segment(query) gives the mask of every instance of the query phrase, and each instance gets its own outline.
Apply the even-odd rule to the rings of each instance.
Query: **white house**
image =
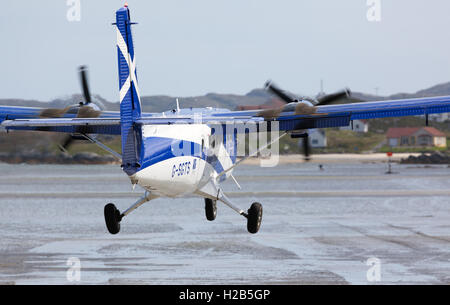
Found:
[[[323,148],[327,147],[327,140],[325,130],[319,129],[313,129],[309,131],[309,136],[310,146],[313,148]]]
[[[368,120],[354,120],[353,123],[353,130],[352,127],[352,123],[350,123],[350,125],[346,127],[341,127],[340,130],[352,130],[355,132],[363,133],[367,133],[369,130],[369,125]]]
[[[445,122],[450,121],[450,113],[442,113],[440,114],[434,114],[430,115],[430,119],[435,121],[438,122]]]

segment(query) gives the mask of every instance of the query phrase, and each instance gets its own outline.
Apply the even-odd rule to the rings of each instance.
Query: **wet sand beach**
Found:
[[[394,175],[385,175],[387,166],[381,157],[369,159],[339,158],[326,162],[316,155],[311,163],[283,161],[276,168],[262,168],[249,161],[234,172],[242,187],[240,191],[231,180],[223,186],[238,206],[246,209],[256,200],[264,205],[263,225],[257,236],[247,233],[245,219],[219,203],[217,221],[207,222],[204,215],[204,204],[201,198],[159,199],[146,204],[123,220],[121,234],[114,236],[109,235],[104,225],[103,206],[112,201],[123,211],[142,193],[138,188],[133,192],[127,178],[116,165],[0,165],[0,220],[1,226],[0,249],[0,284],[281,284],[373,284],[367,274],[371,266],[367,264],[369,259],[377,258],[380,264],[380,284],[450,284],[450,169],[446,166],[393,165]],[[81,264],[80,282],[69,282],[67,276],[69,258],[78,258]],[[323,170],[319,170],[318,163],[323,164]]]

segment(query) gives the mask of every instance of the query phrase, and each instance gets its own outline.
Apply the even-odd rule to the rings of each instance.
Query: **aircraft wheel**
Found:
[[[213,221],[216,219],[217,213],[217,202],[214,200],[210,200],[212,199],[205,198],[205,209],[206,217],[208,221]]]
[[[263,210],[262,206],[260,203],[254,202],[248,211],[248,219],[247,226],[248,232],[252,234],[256,234],[259,230],[261,225],[262,220]]]
[[[114,204],[110,203],[105,206],[104,211],[105,220],[108,231],[112,234],[116,234],[119,233],[120,229],[120,225],[121,215],[119,211],[115,206]]]

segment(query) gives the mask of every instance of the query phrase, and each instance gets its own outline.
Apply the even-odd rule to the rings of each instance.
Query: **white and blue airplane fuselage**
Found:
[[[174,125],[143,125],[142,130],[142,135],[145,154],[143,161],[142,168],[130,178],[145,189],[161,196],[170,197],[179,197],[194,193],[200,190],[210,181],[215,179],[222,171],[233,166],[236,157],[234,153],[235,142],[233,138],[232,150],[227,150],[224,144],[220,143],[218,154],[213,157],[209,157],[206,152],[210,149],[210,141],[212,133],[212,128],[203,124],[178,124]],[[225,179],[231,175],[232,170],[221,178]]]

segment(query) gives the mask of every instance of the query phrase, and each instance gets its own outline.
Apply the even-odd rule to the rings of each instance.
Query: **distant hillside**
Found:
[[[272,97],[262,89],[256,89],[245,95],[223,94],[210,93],[204,96],[190,97],[179,97],[180,106],[184,108],[195,107],[193,108],[212,107],[234,109],[240,105],[257,105],[264,104]],[[7,99],[0,99],[0,105],[8,105],[34,107],[51,108],[62,108],[73,104],[77,104],[82,101],[82,96],[78,94],[56,99],[48,102],[33,100]],[[144,111],[149,112],[161,112],[170,110],[176,107],[176,97],[164,96],[144,96],[141,98]],[[119,103],[108,101],[98,95],[94,95],[94,100],[105,106],[105,110],[115,111],[119,111]]]
[[[48,107],[49,103],[35,100],[31,100],[13,99],[0,99],[0,105],[17,106],[37,107]]]
[[[417,98],[424,97],[439,96],[443,96],[450,95],[450,82],[442,84],[439,84],[427,89],[421,90],[415,93],[399,93],[388,96],[379,96],[362,93],[355,92],[351,95],[355,98],[367,101],[384,100],[393,100],[398,99]]]
[[[49,101],[26,100],[20,99],[0,99],[0,105],[17,106],[33,107],[48,108],[63,108],[70,105],[77,104],[83,101],[82,95],[78,94],[72,94],[74,95],[59,98]],[[98,95],[93,95],[93,100],[97,103],[104,106],[105,110],[119,110],[119,104],[110,102]]]
[[[180,105],[183,108],[196,107],[194,108],[209,107],[226,108],[232,110],[241,105],[261,105],[266,103],[273,97],[263,89],[255,89],[245,95],[225,94],[210,93],[203,96],[191,97],[179,97]],[[450,82],[444,84],[440,84],[424,90],[421,90],[415,93],[400,93],[388,96],[378,96],[357,92],[352,92],[353,102],[410,98],[434,96],[450,95]],[[9,105],[35,107],[50,108],[61,108],[72,104],[76,104],[83,100],[80,94],[73,95],[56,99],[48,102],[33,100],[9,99],[0,99],[0,105]],[[176,108],[176,97],[166,96],[142,96],[143,109],[147,112],[160,112],[170,110]],[[103,105],[106,110],[115,111],[119,111],[119,103],[108,101],[98,95],[94,95],[94,100]]]
[[[262,89],[256,89],[245,95],[223,94],[210,93],[204,96],[190,97],[179,97],[180,107],[185,108],[193,107],[194,108],[211,107],[233,109],[240,105],[258,105],[263,104],[272,97]],[[160,112],[170,110],[176,108],[176,97],[162,96],[143,96],[142,101],[144,110],[148,112]]]

